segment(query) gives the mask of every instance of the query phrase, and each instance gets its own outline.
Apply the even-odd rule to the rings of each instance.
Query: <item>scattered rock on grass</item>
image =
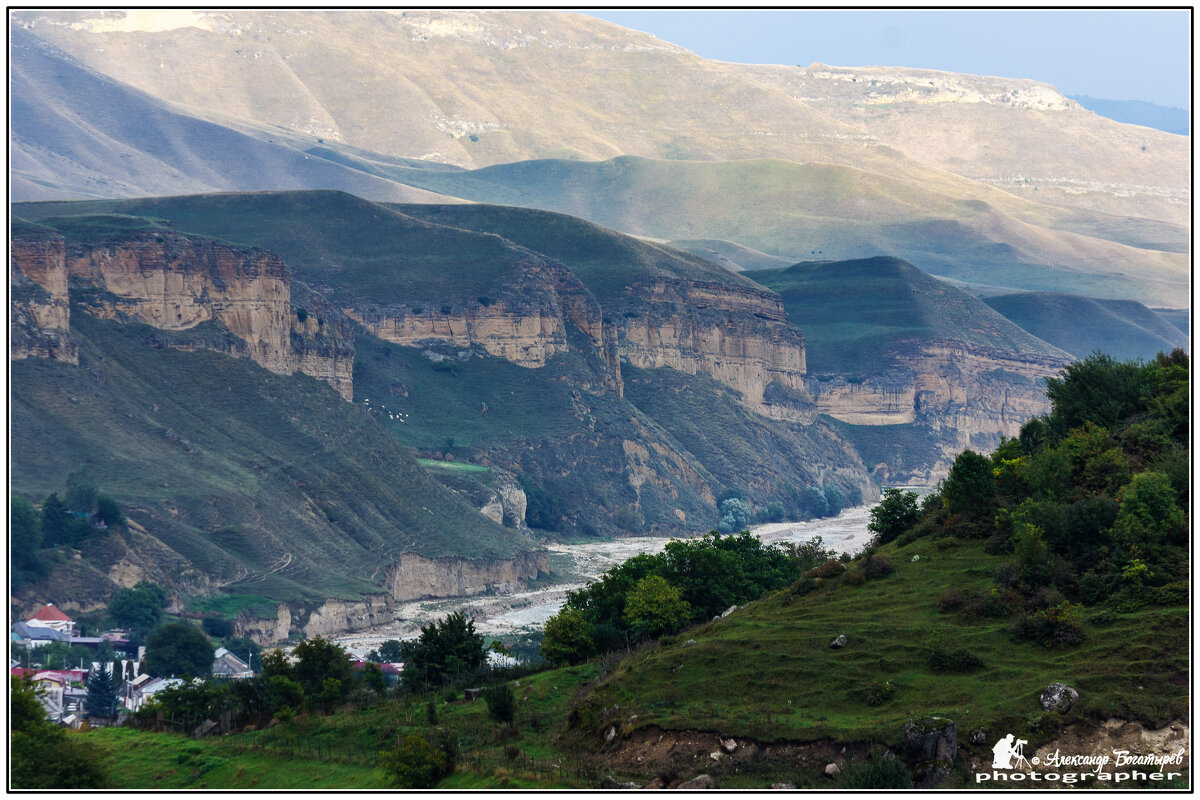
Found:
[[[1065,713],[1071,708],[1078,699],[1078,692],[1073,688],[1061,682],[1055,682],[1046,687],[1042,692],[1039,698],[1040,705],[1044,710]]]
[[[831,642],[830,647],[832,649],[842,649],[848,642],[846,635],[843,633]]]

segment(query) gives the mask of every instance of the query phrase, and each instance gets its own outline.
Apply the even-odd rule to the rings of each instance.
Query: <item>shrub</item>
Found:
[[[1185,604],[1189,597],[1189,584],[1185,581],[1176,581],[1153,589],[1150,594],[1150,602],[1155,605],[1164,605],[1162,606]]]
[[[793,584],[791,591],[796,596],[803,596],[817,588],[819,584],[818,578],[813,577],[803,577]]]
[[[866,761],[850,761],[838,781],[838,787],[845,789],[913,789],[912,778],[906,765],[894,753],[880,749],[872,752]]]
[[[1056,606],[1040,610],[1033,614],[1023,616],[1014,623],[1011,629],[1012,638],[1016,641],[1032,641],[1049,648],[1061,648],[1072,647],[1082,643],[1084,636],[1082,626],[1079,620],[1080,605],[1064,602]]]
[[[966,601],[967,597],[966,592],[961,589],[951,589],[939,595],[937,602],[939,611],[943,613],[949,613],[961,609]]]
[[[434,788],[438,782],[453,770],[453,761],[442,748],[434,747],[422,734],[412,734],[403,738],[397,747],[384,753],[382,763],[385,770],[391,777],[395,786],[402,789],[427,789]]]
[[[856,568],[845,572],[842,576],[841,581],[844,585],[852,586],[856,587],[861,586],[866,582],[866,576],[861,568]]]
[[[865,578],[872,580],[882,578],[894,573],[895,569],[891,561],[883,556],[873,555],[867,558],[864,568]]]
[[[804,577],[825,578],[833,577],[846,570],[846,566],[840,561],[836,559],[830,559],[805,573]]]
[[[894,687],[890,681],[884,681],[882,682],[874,682],[866,692],[865,697],[867,704],[873,706],[880,706],[891,700],[894,694]]]
[[[983,661],[976,655],[965,649],[944,650],[940,648],[935,648],[928,658],[928,667],[935,672],[965,672],[984,666]]]
[[[1102,601],[1111,596],[1117,585],[1117,578],[1113,575],[1092,571],[1083,575],[1078,582],[1078,597],[1085,605],[1093,605]]]
[[[494,722],[509,724],[513,722],[515,710],[515,695],[511,686],[506,683],[489,687],[484,694],[489,716]]]
[[[935,540],[935,545],[938,550],[944,550],[953,548],[959,545],[959,541],[954,535]]]

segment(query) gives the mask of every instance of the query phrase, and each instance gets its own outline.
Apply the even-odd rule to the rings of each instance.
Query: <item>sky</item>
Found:
[[[611,10],[581,11],[623,26],[646,32],[708,58],[733,62],[807,65],[816,62],[839,66],[900,66],[1015,78],[1027,78],[1049,83],[1065,94],[1115,100],[1139,100],[1188,110],[1191,97],[1191,12],[1185,9],[1040,9],[953,9],[949,10],[859,9],[793,10]]]

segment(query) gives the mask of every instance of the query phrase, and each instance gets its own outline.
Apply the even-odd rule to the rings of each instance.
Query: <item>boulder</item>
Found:
[[[617,728],[611,724],[605,732],[604,737],[605,743],[611,743],[617,736]]]
[[[918,554],[914,554],[911,560],[911,561],[915,563],[920,561],[920,555]]]
[[[666,783],[662,777],[655,777],[646,785],[645,789],[662,789],[666,788]]]
[[[837,778],[841,773],[840,767],[835,763],[831,762],[824,767],[824,776],[831,778]]]
[[[915,789],[934,789],[940,787],[953,773],[953,764],[943,760],[931,760],[918,763],[913,770],[913,784]]]
[[[719,616],[723,618],[726,617],[735,611],[739,607],[735,604],[728,608]]]
[[[1078,699],[1078,692],[1073,688],[1061,682],[1055,682],[1046,687],[1042,692],[1039,698],[1040,705],[1044,710],[1062,713],[1066,714]]]
[[[830,647],[832,649],[840,649],[846,646],[848,641],[846,635],[843,633],[838,635],[838,637],[831,642]]]
[[[726,753],[733,753],[737,748],[737,742],[733,739],[720,739],[720,743],[722,750]]]
[[[770,787],[771,789],[790,790],[795,790],[796,788],[794,784],[788,783],[775,783]]]
[[[681,783],[674,788],[678,789],[716,789],[716,782],[709,774],[701,774],[688,781]]]
[[[971,744],[976,745],[986,744],[988,740],[986,732],[982,729],[974,729],[969,736],[969,740]]]
[[[696,644],[696,641],[693,639],[688,639],[684,644],[685,647],[692,646]]]
[[[601,783],[600,788],[605,789],[642,789],[640,785],[633,782],[627,782],[623,783],[615,780],[612,776],[606,776]]]
[[[950,719],[939,717],[930,717],[917,720],[909,720],[905,725],[903,746],[905,757],[912,763],[931,761],[940,761],[953,762],[957,752],[957,737],[955,723]]]

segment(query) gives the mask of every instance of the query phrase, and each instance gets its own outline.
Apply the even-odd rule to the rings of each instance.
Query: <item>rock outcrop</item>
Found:
[[[926,343],[917,353],[896,356],[896,367],[883,374],[852,381],[843,376],[821,376],[808,381],[818,411],[850,425],[888,426],[917,423],[930,429],[938,443],[942,455],[918,470],[889,475],[886,482],[932,483],[945,474],[954,458],[962,449],[991,450],[1003,436],[1016,436],[1025,420],[1051,410],[1043,379],[1056,375],[1067,362],[1057,357],[988,349],[961,342],[937,341]]]
[[[31,240],[14,239],[10,244],[10,360],[36,357],[73,363],[78,363],[78,347],[69,332],[68,276],[65,261],[65,241],[58,235]]]
[[[307,620],[299,627],[306,637],[326,636],[369,629],[381,626],[391,621],[393,605],[392,598],[384,594],[366,595],[359,601],[349,601],[330,599],[309,614]]]
[[[539,572],[549,572],[549,555],[546,551],[521,553],[511,560],[476,560],[457,558],[432,559],[411,553],[402,554],[398,562],[389,567],[386,582],[391,599],[398,602],[428,598],[473,595],[491,590],[508,591],[518,588],[521,580],[538,577]]]
[[[281,374],[301,372],[326,381],[346,400],[352,399],[353,349],[333,333],[322,319],[292,311],[290,273],[277,255],[261,249],[236,247],[198,237],[185,236],[167,230],[129,235],[114,243],[68,245],[66,254],[67,272],[73,281],[102,291],[88,306],[89,313],[102,318],[132,318],[163,330],[183,331],[215,319],[240,341],[229,348],[230,355],[250,358],[268,370]]]
[[[486,296],[467,301],[459,299],[442,304],[423,304],[375,306],[360,303],[343,309],[346,314],[362,324],[371,333],[387,341],[406,346],[420,346],[440,342],[463,348],[479,346],[491,356],[503,358],[523,367],[535,368],[544,366],[549,358],[568,349],[568,324],[580,330],[610,369],[612,388],[620,391],[620,373],[613,348],[607,344],[601,307],[593,295],[576,276],[564,267],[531,257],[494,297]]]
[[[721,283],[659,278],[628,287],[618,328],[618,353],[633,366],[645,369],[668,367],[690,375],[703,373],[741,393],[741,403],[752,411],[769,417],[808,424],[816,417],[805,387],[806,356],[803,333],[789,325],[780,297],[771,291]]]

